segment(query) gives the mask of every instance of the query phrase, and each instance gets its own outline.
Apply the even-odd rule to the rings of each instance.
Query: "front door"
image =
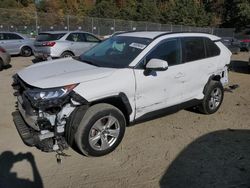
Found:
[[[159,43],[142,61],[137,68],[134,69],[135,76],[136,80],[136,98],[135,96],[136,104],[136,118],[140,117],[148,112],[150,112],[180,103],[182,100],[182,94],[184,89],[185,77],[184,72],[183,74],[185,64],[181,64],[181,47],[179,39],[173,38],[175,39],[168,39]],[[161,59],[167,61],[169,65],[168,69],[164,71],[152,71],[148,73],[144,68],[146,64],[149,60],[154,58],[155,59]]]

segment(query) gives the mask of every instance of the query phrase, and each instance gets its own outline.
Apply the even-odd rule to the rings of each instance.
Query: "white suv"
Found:
[[[227,66],[230,62],[231,52],[220,42],[220,38],[212,35],[200,33],[177,33],[155,32],[128,32],[114,36],[91,49],[79,57],[60,59],[30,66],[15,74],[13,86],[16,90],[15,94],[18,100],[18,110],[13,113],[14,121],[18,131],[25,143],[30,146],[35,146],[43,151],[60,151],[75,143],[83,154],[93,156],[101,156],[111,152],[116,148],[123,138],[126,126],[151,115],[168,109],[172,106],[185,108],[194,106],[198,106],[201,111],[206,114],[211,114],[217,111],[223,101],[223,87],[228,81]]]

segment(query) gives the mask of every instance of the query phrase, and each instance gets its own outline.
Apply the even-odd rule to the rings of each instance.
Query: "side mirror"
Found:
[[[146,65],[146,70],[151,70],[160,71],[164,71],[168,69],[168,62],[160,59],[151,59]]]

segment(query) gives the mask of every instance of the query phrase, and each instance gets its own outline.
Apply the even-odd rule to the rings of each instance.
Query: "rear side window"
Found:
[[[38,41],[42,41],[40,42],[45,41],[53,41],[61,39],[65,34],[66,33],[59,33],[55,34],[49,33],[41,33],[37,36],[36,40]]]
[[[4,40],[17,40],[24,39],[22,37],[16,34],[10,33],[4,33]]]
[[[218,56],[220,54],[220,50],[218,46],[211,40],[209,38],[205,38],[206,50],[208,59],[210,57]]]
[[[170,39],[168,40],[167,40],[158,45],[155,49],[152,50],[146,58],[146,62],[154,58],[157,59],[161,59],[167,61],[169,66],[171,66],[175,65],[180,64],[180,44],[178,39]]]
[[[184,37],[186,38],[181,38],[182,46],[182,61],[185,62],[189,62],[198,60],[206,58],[205,47],[204,43],[204,39],[201,37]]]
[[[85,42],[85,38],[84,34],[80,33],[71,33],[66,39],[66,40],[74,42]]]
[[[100,40],[93,36],[89,34],[85,34],[86,40],[86,42],[99,42]]]

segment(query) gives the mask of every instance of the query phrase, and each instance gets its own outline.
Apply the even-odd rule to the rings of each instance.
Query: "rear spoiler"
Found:
[[[221,39],[216,39],[218,40],[213,40],[213,42],[221,42],[223,40]]]

